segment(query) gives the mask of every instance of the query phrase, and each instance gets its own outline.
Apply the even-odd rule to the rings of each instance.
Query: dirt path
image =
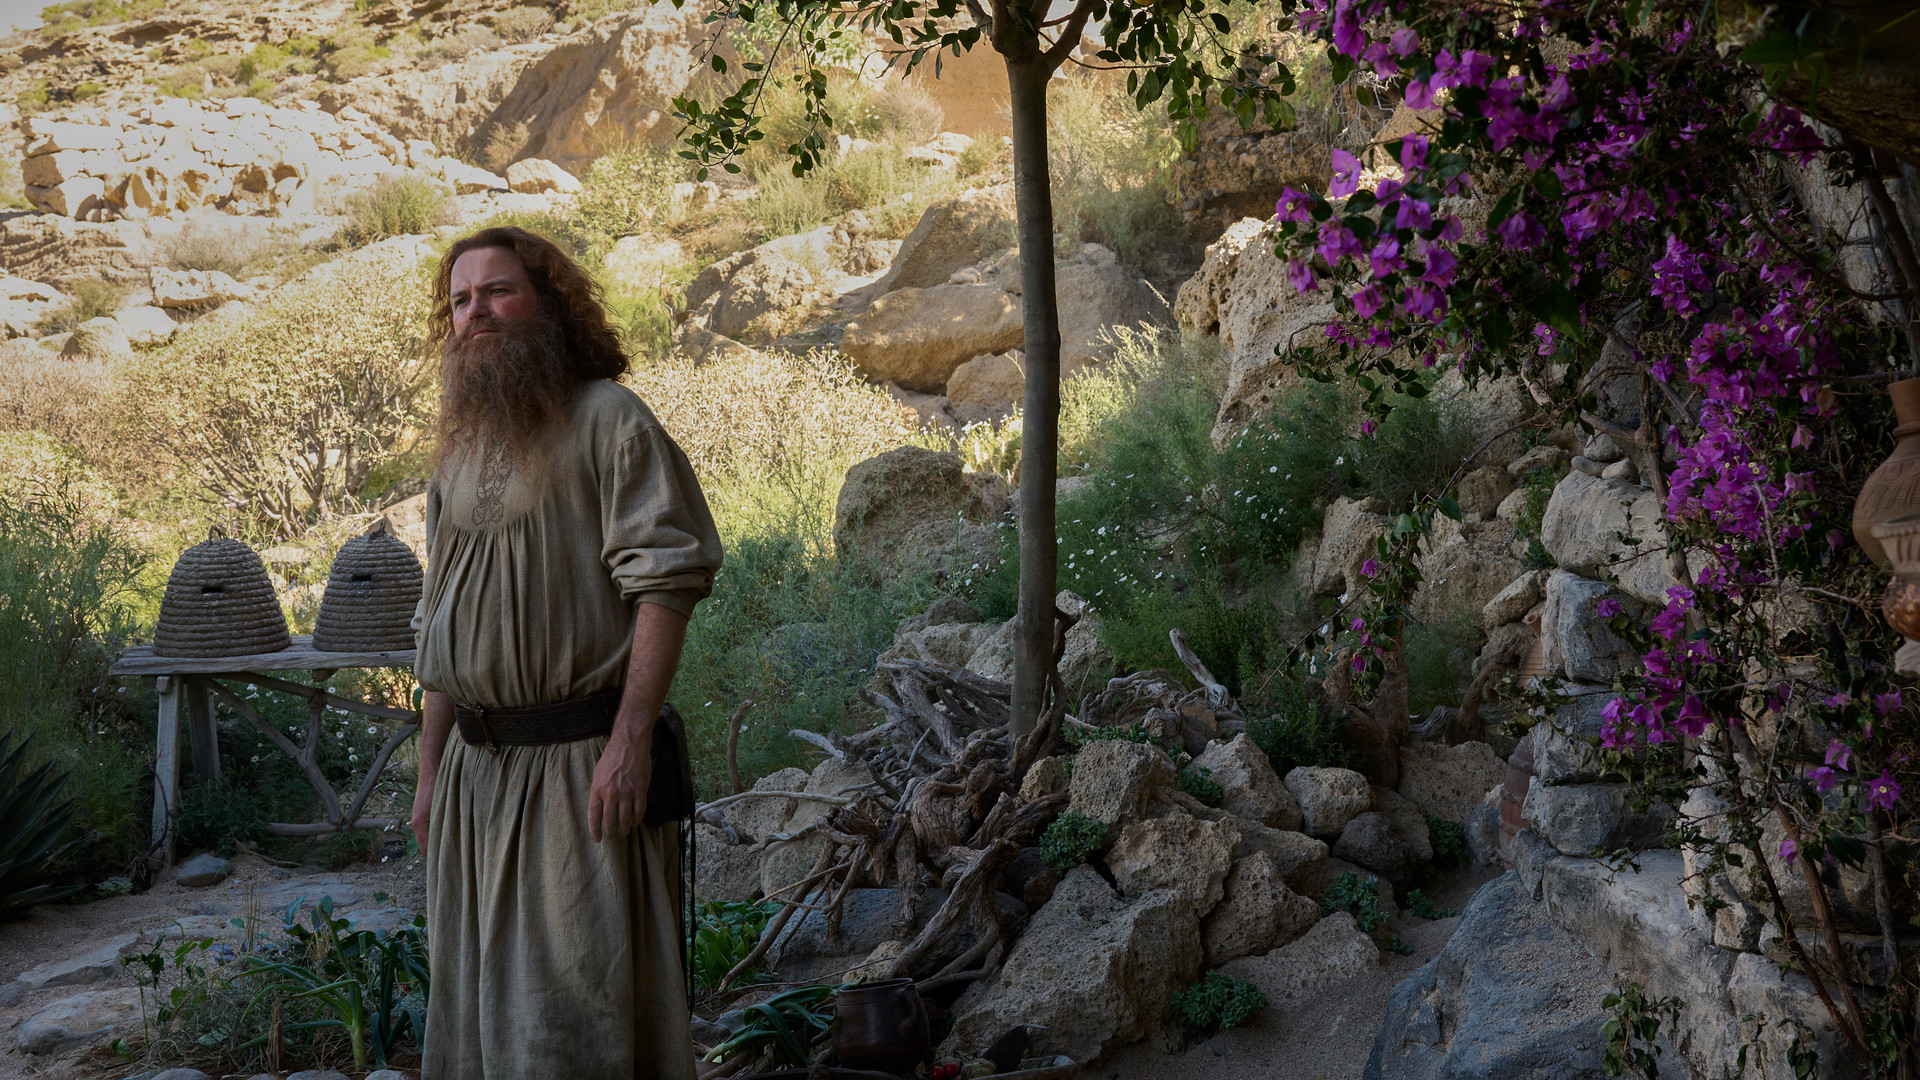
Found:
[[[211,934],[215,925],[251,914],[270,925],[277,925],[286,906],[296,900],[333,896],[338,911],[363,917],[394,909],[421,910],[424,905],[424,879],[418,861],[360,865],[340,872],[278,867],[251,855],[235,858],[233,874],[215,887],[189,888],[165,880],[143,893],[72,906],[50,905],[33,909],[25,919],[0,925],[0,994],[28,970],[89,952],[122,935],[139,930],[149,942],[163,933],[180,938],[182,925],[194,934]],[[134,987],[135,983],[124,970],[104,980],[25,991],[15,1004],[0,1006],[0,1079],[71,1080],[119,1077],[147,1070],[113,1063],[100,1055],[49,1054],[38,1058],[20,1052],[13,1033],[17,1026],[51,1003],[84,992]]]

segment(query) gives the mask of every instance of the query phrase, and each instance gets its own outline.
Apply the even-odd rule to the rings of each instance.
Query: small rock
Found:
[[[1637,468],[1631,460],[1623,459],[1607,465],[1600,474],[1603,479],[1633,481],[1637,479],[1638,473]]]
[[[1275,1009],[1297,1004],[1320,991],[1379,966],[1379,948],[1358,927],[1350,913],[1337,912],[1320,920],[1303,936],[1281,948],[1257,957],[1247,957],[1224,964],[1219,970],[1228,977],[1252,980]]]
[[[540,194],[550,192],[569,194],[580,192],[582,185],[578,179],[554,163],[543,159],[532,158],[514,162],[506,169],[506,178],[511,191],[527,194]]]
[[[1557,473],[1559,469],[1568,463],[1569,455],[1564,449],[1548,444],[1543,444],[1532,448],[1507,466],[1508,473],[1518,480],[1523,480],[1536,469],[1542,469]]]
[[[132,355],[131,345],[118,323],[113,318],[102,317],[88,320],[77,327],[62,347],[60,354],[64,357],[89,357],[113,359],[123,359]]]
[[[178,884],[191,887],[205,887],[219,883],[230,875],[232,868],[229,861],[210,853],[203,853],[193,857],[180,865],[175,871],[175,879]]]
[[[1003,874],[1002,888],[1031,909],[1038,909],[1050,900],[1060,881],[1059,875],[1046,865],[1039,848],[1031,846],[1024,848]]]
[[[1230,821],[1204,822],[1178,810],[1161,818],[1129,822],[1105,858],[1123,894],[1134,899],[1157,890],[1170,890],[1186,898],[1198,916],[1205,917],[1220,901],[1238,831]]]
[[[0,1008],[9,1008],[19,1003],[23,996],[22,986],[12,983],[7,984],[0,984]]]
[[[1412,801],[1421,811],[1454,823],[1464,822],[1488,791],[1500,784],[1505,775],[1506,763],[1484,742],[1471,742],[1448,746],[1432,743],[1416,742],[1402,748],[1399,794]]]
[[[745,902],[761,896],[761,855],[746,845],[729,845],[725,831],[700,822],[696,827],[696,874],[695,893],[702,900]]]
[[[780,831],[793,807],[794,799],[772,797],[755,797],[741,800],[722,808],[723,820],[747,841],[754,842]],[[796,768],[786,768],[763,777],[753,785],[753,791],[802,791],[810,778],[806,771]]]
[[[1600,476],[1607,466],[1584,456],[1575,456],[1570,460],[1569,465],[1572,470],[1591,476]]]
[[[44,1054],[78,1049],[107,1038],[141,1021],[140,990],[134,987],[85,992],[47,1004],[20,1025],[15,1034],[16,1044],[23,1053]]]
[[[80,954],[42,964],[23,973],[16,979],[18,985],[28,990],[93,983],[113,978],[121,969],[120,956],[139,941],[140,934],[130,931],[115,936]]]
[[[1206,966],[1214,967],[1245,955],[1262,953],[1290,941],[1320,919],[1319,904],[1288,889],[1272,858],[1262,851],[1234,863],[1226,879],[1223,900],[1203,922],[1202,933]]]
[[[208,1074],[196,1069],[183,1067],[165,1070],[151,1075],[149,1080],[211,1080]],[[370,1074],[367,1080],[388,1080],[400,1074],[387,1072],[383,1073]]]
[[[332,1070],[303,1070],[289,1075],[285,1080],[350,1080],[345,1074]]]
[[[1327,844],[1298,832],[1278,830],[1240,819],[1233,819],[1239,831],[1239,841],[1232,854],[1237,860],[1261,851],[1271,858],[1288,888],[1304,895],[1315,895],[1321,891],[1323,874],[1328,855]]]
[[[1023,802],[1034,801],[1070,789],[1066,757],[1049,757],[1034,763],[1023,780],[1018,797]]]
[[[1544,571],[1530,571],[1517,577],[1485,604],[1479,618],[1481,628],[1490,630],[1521,619],[1543,598],[1543,590],[1547,575]]]
[[[1292,831],[1301,828],[1302,816],[1298,803],[1271,767],[1265,753],[1244,733],[1229,742],[1212,742],[1192,764],[1193,769],[1204,772],[1224,789],[1220,807],[1236,817],[1255,821],[1273,828]]]
[[[170,340],[178,330],[178,324],[160,308],[149,305],[141,305],[120,311],[114,318],[131,344],[149,346],[162,344]]]
[[[691,1020],[691,1034],[694,1042],[710,1049],[727,1039],[731,1034],[726,1028],[695,1015]],[[377,1076],[384,1074],[373,1074]]]
[[[1396,884],[1402,884],[1410,877],[1413,860],[1407,846],[1394,836],[1391,823],[1385,815],[1376,811],[1369,811],[1353,818],[1343,829],[1332,850],[1334,857],[1356,864],[1377,874]]]
[[[1624,452],[1607,433],[1597,433],[1588,441],[1584,450],[1584,456],[1600,463],[1611,464],[1624,458]]]
[[[1308,835],[1324,839],[1336,838],[1355,816],[1370,809],[1373,801],[1370,785],[1362,774],[1349,769],[1302,766],[1290,771],[1284,779],[1285,786],[1298,802],[1303,819],[1303,831]]]
[[[1069,809],[1110,825],[1136,820],[1142,817],[1147,799],[1157,790],[1173,787],[1177,781],[1171,761],[1157,747],[1116,739],[1098,740],[1080,751],[1076,757],[1071,780]]]

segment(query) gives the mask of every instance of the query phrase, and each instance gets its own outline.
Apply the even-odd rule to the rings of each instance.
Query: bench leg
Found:
[[[179,729],[184,680],[179,677],[162,675],[156,679],[159,696],[152,833],[155,852],[164,865],[172,864],[173,812],[177,804],[179,753]]]
[[[191,755],[191,770],[193,774],[217,781],[220,776],[220,759],[215,718],[212,706],[212,692],[204,680],[195,678],[181,678]]]

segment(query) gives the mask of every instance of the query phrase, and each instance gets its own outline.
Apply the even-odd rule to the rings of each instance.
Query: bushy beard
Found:
[[[565,345],[564,331],[557,321],[543,314],[512,320],[478,319],[442,345],[440,413],[437,428],[436,465],[451,455],[470,448],[503,453],[514,462],[523,462],[537,435],[550,423],[561,421],[578,381]],[[499,331],[475,338],[475,330]]]

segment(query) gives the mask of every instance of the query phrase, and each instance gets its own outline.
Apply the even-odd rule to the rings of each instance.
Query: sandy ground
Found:
[[[1415,952],[1401,956],[1382,948],[1379,968],[1324,990],[1307,1007],[1265,1009],[1245,1026],[1193,1044],[1180,1054],[1165,1055],[1142,1043],[1124,1047],[1097,1068],[1081,1073],[1085,1080],[1359,1080],[1393,989],[1436,955],[1458,925],[1458,916],[1434,922],[1413,918],[1404,912],[1388,924]],[[1421,891],[1439,907],[1461,911],[1476,890],[1502,873],[1501,869],[1467,869],[1424,885]]]

